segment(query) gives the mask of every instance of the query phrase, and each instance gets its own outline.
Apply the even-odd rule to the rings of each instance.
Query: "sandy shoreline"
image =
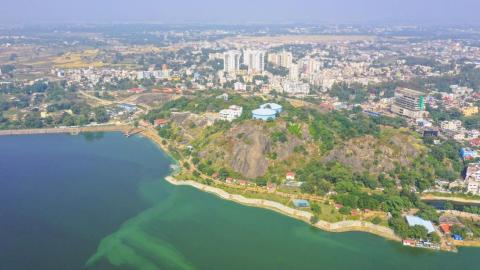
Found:
[[[175,186],[190,186],[215,195],[223,199],[235,202],[243,205],[267,209],[280,213],[305,222],[317,228],[331,232],[348,232],[353,231],[366,232],[374,234],[390,240],[401,241],[401,239],[389,228],[363,221],[343,221],[334,223],[330,223],[325,221],[319,221],[315,224],[310,224],[311,213],[289,207],[279,203],[267,200],[247,198],[241,195],[231,194],[219,188],[209,186],[193,181],[179,181],[172,176],[168,176],[164,179]]]

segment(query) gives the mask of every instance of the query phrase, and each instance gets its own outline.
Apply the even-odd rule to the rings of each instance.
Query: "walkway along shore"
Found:
[[[277,212],[308,223],[317,228],[331,232],[346,232],[355,231],[366,232],[374,234],[390,240],[401,241],[401,239],[389,228],[362,221],[343,221],[334,223],[330,223],[325,221],[319,221],[315,224],[311,224],[310,220],[313,215],[308,212],[292,208],[279,203],[267,200],[247,198],[243,196],[229,193],[221,189],[202,184],[194,181],[180,181],[171,176],[167,176],[165,179],[170,183],[177,186],[190,186],[215,195],[223,199],[235,202],[243,205],[250,206],[272,210]]]
[[[23,135],[48,134],[76,134],[84,132],[104,132],[121,131],[125,132],[131,129],[133,127],[129,125],[98,125],[94,126],[72,127],[47,128],[35,129],[20,129],[4,130],[0,130],[0,136]]]

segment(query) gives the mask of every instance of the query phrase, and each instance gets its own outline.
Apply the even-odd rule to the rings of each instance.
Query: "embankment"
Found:
[[[209,186],[193,181],[181,181],[177,180],[171,176],[164,178],[171,184],[179,186],[183,185],[186,186],[191,186],[198,189],[215,195],[223,199],[232,201],[244,205],[268,209],[272,210],[277,212],[303,221],[310,224],[310,221],[312,214],[308,212],[292,208],[276,202],[260,199],[247,198],[243,196],[229,193],[221,189]],[[330,223],[325,221],[319,221],[315,224],[311,224],[313,226],[326,231],[333,232],[341,232],[358,231],[371,233],[391,240],[400,241],[402,240],[389,228],[362,221],[355,221],[343,221],[334,223]]]
[[[65,133],[70,134],[74,134],[84,132],[100,132],[123,131],[129,131],[132,127],[128,125],[99,125],[97,126],[71,127],[50,128],[32,129],[20,129],[4,130],[0,130],[0,136],[23,135],[48,134],[61,134]]]

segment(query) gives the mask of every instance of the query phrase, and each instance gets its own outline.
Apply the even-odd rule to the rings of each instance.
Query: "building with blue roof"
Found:
[[[407,222],[410,227],[416,226],[416,225],[424,227],[428,232],[429,234],[435,232],[435,229],[431,221],[428,221],[416,216],[408,215],[406,216],[405,217]]]
[[[298,208],[306,208],[310,206],[309,202],[307,200],[299,199],[294,199],[293,202],[294,206]]]
[[[256,120],[264,120],[262,121],[275,120],[276,118],[277,113],[275,110],[264,108],[266,109],[261,108],[260,109],[256,109],[252,111],[252,118]]]
[[[477,151],[470,148],[463,148],[460,150],[460,154],[462,158],[462,159],[467,160],[474,159],[478,157],[478,155]]]
[[[275,111],[277,113],[281,113],[283,109],[284,108],[280,105],[275,103],[266,103],[260,106],[261,109],[271,109]]]

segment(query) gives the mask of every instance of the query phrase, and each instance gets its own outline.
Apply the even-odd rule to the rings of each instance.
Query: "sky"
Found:
[[[247,23],[334,23],[338,24],[349,23],[404,23],[427,24],[480,24],[480,0],[244,0],[240,1],[222,0],[0,0],[0,23],[57,23],[74,22],[97,23],[145,22],[168,23],[193,23],[191,22],[236,24]]]

